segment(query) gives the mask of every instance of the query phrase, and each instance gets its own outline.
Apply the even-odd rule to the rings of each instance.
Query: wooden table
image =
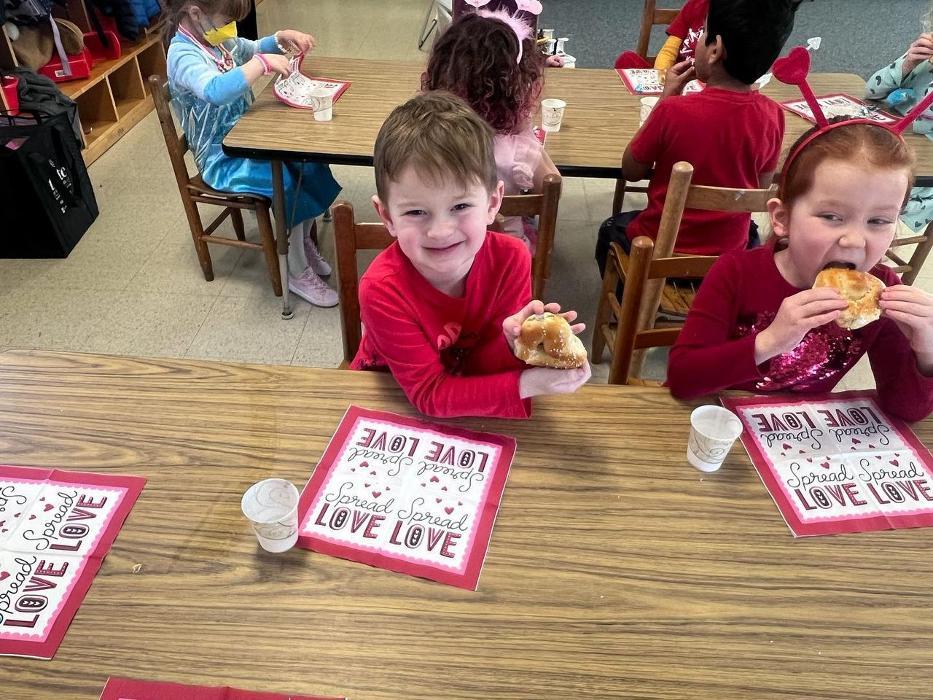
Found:
[[[310,56],[303,65],[305,74],[351,81],[352,85],[336,103],[332,122],[316,122],[307,111],[294,109],[276,100],[271,89],[267,87],[224,139],[223,148],[230,155],[272,161],[275,226],[283,290],[283,318],[292,318],[287,281],[288,235],[285,227],[282,161],[303,160],[335,164],[372,166],[375,137],[388,113],[419,90],[423,64],[387,61]],[[543,97],[559,97],[569,103],[560,132],[547,136],[547,151],[563,176],[618,178],[622,153],[639,128],[639,97],[629,94],[614,69],[548,69]],[[864,80],[854,74],[813,74],[810,81],[817,95],[841,92],[861,97],[864,92]],[[933,185],[933,143],[927,137],[910,133],[906,137],[917,152],[917,185]],[[785,151],[812,124],[788,111],[786,115]],[[799,89],[772,80],[764,92],[778,101],[800,99]]]
[[[388,112],[418,92],[423,64],[310,56],[304,64],[304,73],[352,81],[352,85],[335,105],[333,122],[315,122],[307,112],[291,108],[275,100],[270,88],[259,94],[256,103],[228,134],[223,145],[228,154],[264,159],[307,160],[338,164],[371,166],[375,137]],[[560,133],[548,135],[547,150],[562,174],[569,176],[617,178],[622,154],[639,127],[639,97],[630,94],[613,69],[548,69],[543,97],[558,97],[569,102]],[[829,73],[812,75],[810,81],[817,95],[841,92],[860,97],[864,94],[864,80],[855,74]],[[918,154],[917,173],[933,181],[933,143],[924,136],[910,133],[906,137]],[[812,125],[806,120],[786,112],[785,149]],[[799,89],[772,80],[763,92],[778,101],[801,99]]]
[[[414,415],[390,377],[372,373],[48,353],[0,354],[0,453],[4,462],[143,475],[149,480],[53,660],[2,659],[3,698],[96,698],[109,674],[300,693],[346,694],[356,700],[414,698],[829,698],[930,697],[933,627],[928,622],[933,573],[929,530],[908,530],[794,540],[741,449],[735,449],[719,473],[703,475],[687,465],[683,456],[689,408],[658,389],[587,385],[579,395],[538,400],[531,421],[462,420],[456,424],[515,435],[518,447],[477,593],[300,550],[273,556],[260,551],[239,511],[239,496],[251,482],[273,475],[304,483],[349,403]],[[933,438],[933,421],[915,427],[928,444]]]

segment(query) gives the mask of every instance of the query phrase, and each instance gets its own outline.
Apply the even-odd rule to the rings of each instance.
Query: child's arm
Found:
[[[676,344],[670,354],[667,383],[675,398],[690,399],[752,381],[762,376],[758,365],[797,346],[808,330],[833,320],[847,304],[833,290],[825,288],[804,291],[784,299],[774,320],[766,330],[736,339],[731,338],[735,322],[737,295],[748,292],[740,287],[741,272],[738,256],[722,256],[710,270],[698,292]]]
[[[526,367],[522,373],[519,386],[519,393],[522,398],[531,398],[536,396],[573,393],[591,378],[591,368],[587,360],[581,367],[569,370],[540,367]],[[555,303],[545,304],[539,300],[533,300],[502,322],[502,331],[511,353],[514,352],[514,344],[519,335],[522,323],[531,315],[544,313],[546,311],[557,314],[561,311],[560,305]],[[572,333],[579,334],[585,329],[585,324],[580,323],[571,326]],[[578,315],[572,310],[562,314],[571,324]]]
[[[167,71],[173,86],[179,86],[192,92],[200,99],[212,104],[226,104],[236,99],[249,89],[250,85],[265,72],[265,65],[255,56],[242,65],[223,73],[198,47],[185,43],[173,43],[169,50]],[[266,57],[267,63],[276,60],[285,64],[278,71],[288,73],[287,60],[281,55],[270,55]]]
[[[659,52],[654,63],[654,68],[661,71],[666,71],[672,67],[676,62],[683,40],[681,37],[672,35],[668,37]]]
[[[908,48],[907,52],[893,63],[878,70],[866,81],[866,97],[870,99],[881,100],[894,90],[902,86],[904,81],[919,65],[933,57],[933,34],[922,33]]]
[[[933,297],[917,287],[895,284],[883,290],[880,303],[884,317],[894,320],[894,324],[886,324],[868,352],[881,404],[885,410],[908,421],[916,421],[927,417],[933,410]]]
[[[519,394],[520,369],[479,376],[456,376],[448,373],[442,362],[439,351],[417,320],[405,314],[400,304],[390,298],[379,295],[368,295],[361,299],[361,317],[366,333],[411,403],[422,413],[434,417],[484,416],[510,418],[527,418],[530,414],[530,402],[522,400]]]

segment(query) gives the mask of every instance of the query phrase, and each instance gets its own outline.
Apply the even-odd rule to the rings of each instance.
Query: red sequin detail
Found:
[[[864,352],[864,343],[855,332],[841,328],[833,321],[808,332],[799,345],[790,352],[774,357],[761,366],[762,376],[755,384],[755,389],[763,391],[781,391],[810,392],[824,388],[827,380],[839,381],[858,360]],[[734,338],[740,338],[767,328],[775,318],[775,312],[763,312],[754,318],[740,318],[736,325]]]

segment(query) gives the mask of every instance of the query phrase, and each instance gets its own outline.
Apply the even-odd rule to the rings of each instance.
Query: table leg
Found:
[[[277,250],[281,280],[283,305],[281,314],[284,321],[293,318],[293,313],[290,302],[290,294],[288,286],[288,263],[289,231],[286,219],[285,208],[285,199],[282,160],[271,160],[273,195],[273,210]]]

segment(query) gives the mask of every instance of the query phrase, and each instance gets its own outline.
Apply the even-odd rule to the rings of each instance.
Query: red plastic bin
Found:
[[[118,35],[114,32],[106,29],[104,33],[111,46],[105,46],[99,35],[95,32],[84,33],[84,40],[85,48],[89,50],[95,61],[111,60],[119,58],[122,54],[122,49]]]
[[[72,74],[69,76],[65,75],[62,63],[57,54],[54,54],[52,59],[45,65],[40,68],[38,72],[48,77],[55,82],[64,82],[75,80],[84,79],[88,77],[95,62],[93,56],[86,46],[80,54],[69,55],[68,59]]]
[[[18,86],[19,80],[17,76],[0,75],[0,90],[2,90],[4,101],[7,107],[6,113],[12,116],[16,116],[19,112]]]

